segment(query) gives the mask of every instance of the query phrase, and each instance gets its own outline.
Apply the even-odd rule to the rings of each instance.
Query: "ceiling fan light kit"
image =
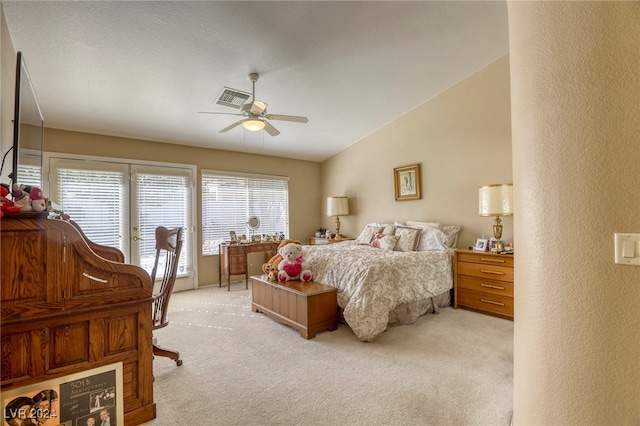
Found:
[[[257,131],[261,130],[265,127],[265,123],[261,120],[257,119],[248,119],[243,122],[243,127],[248,130],[251,131]]]
[[[240,108],[240,113],[210,112],[203,112],[201,113],[215,114],[234,115],[246,117],[220,130],[219,133],[224,133],[242,124],[245,129],[252,131],[258,131],[263,129],[272,136],[276,136],[281,133],[267,120],[276,120],[303,123],[308,123],[307,117],[267,113],[267,104],[255,98],[255,84],[259,77],[259,73],[250,73],[248,77],[252,84],[252,93],[251,102],[242,104]],[[241,98],[242,91],[225,87],[216,104],[238,109],[238,104]]]

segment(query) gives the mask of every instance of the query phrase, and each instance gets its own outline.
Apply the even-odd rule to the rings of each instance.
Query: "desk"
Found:
[[[246,288],[248,289],[248,269],[247,254],[255,252],[265,252],[265,262],[269,260],[275,254],[280,243],[278,240],[271,242],[266,242],[242,244],[232,244],[224,243],[219,245],[219,286],[221,286],[222,280],[222,275],[226,274],[228,292],[230,289],[230,275],[245,275]]]

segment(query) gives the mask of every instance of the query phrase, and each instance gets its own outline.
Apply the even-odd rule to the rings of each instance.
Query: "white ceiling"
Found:
[[[420,2],[211,1],[175,2],[130,1],[52,2],[2,1],[14,49],[22,51],[48,127],[307,160],[322,161],[351,145],[509,52],[506,2]],[[308,124],[271,121],[282,133],[274,138],[263,131],[252,133],[239,126],[224,134],[217,132],[240,117],[196,113],[200,111],[235,112],[213,103],[224,86],[251,92],[250,71],[261,74],[256,86],[256,98],[267,103],[269,113],[308,116]]]

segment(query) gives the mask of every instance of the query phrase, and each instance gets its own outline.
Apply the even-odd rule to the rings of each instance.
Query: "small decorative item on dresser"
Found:
[[[514,320],[514,307],[513,300],[514,290],[513,255],[471,251],[458,249],[455,253],[454,268],[454,309],[459,307],[507,319]]]
[[[477,239],[476,241],[473,249],[474,251],[483,252],[487,251],[487,239]]]

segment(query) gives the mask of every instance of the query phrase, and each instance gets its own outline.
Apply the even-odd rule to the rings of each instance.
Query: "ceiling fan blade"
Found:
[[[276,136],[280,134],[280,132],[272,125],[269,122],[265,121],[264,120],[265,125],[264,130],[272,136]]]
[[[271,114],[267,114],[266,113],[265,118],[272,120],[288,121],[292,122],[305,123],[309,122],[307,117],[297,116],[287,115]]]
[[[220,130],[219,133],[223,133],[228,131],[236,127],[244,122],[246,120],[240,120]]]
[[[209,114],[226,115],[243,116],[243,114],[236,113],[218,112],[200,111],[202,112],[198,112],[198,114]]]

